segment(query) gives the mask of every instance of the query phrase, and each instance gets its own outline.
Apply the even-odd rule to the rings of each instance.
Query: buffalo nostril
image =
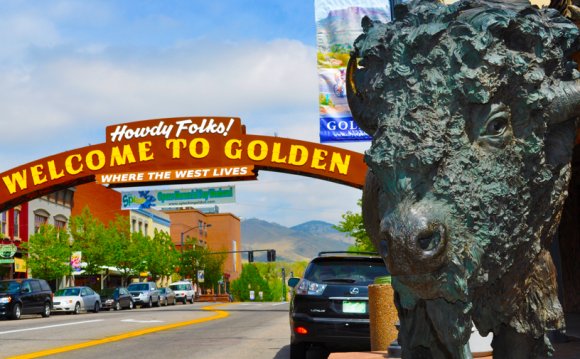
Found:
[[[422,250],[428,252],[432,251],[438,248],[440,244],[442,239],[442,235],[440,229],[436,228],[437,229],[428,229],[420,233],[417,237],[417,243]]]

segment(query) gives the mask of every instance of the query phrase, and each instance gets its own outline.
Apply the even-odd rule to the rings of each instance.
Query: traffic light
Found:
[[[254,255],[253,251],[248,251],[248,262],[251,263],[254,261],[254,257],[253,253]]]
[[[276,251],[272,249],[267,251],[267,260],[268,262],[272,262],[276,260]]]

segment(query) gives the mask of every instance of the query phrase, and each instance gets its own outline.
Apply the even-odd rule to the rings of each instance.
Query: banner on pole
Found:
[[[353,119],[348,106],[346,95],[346,68],[355,39],[362,33],[361,21],[364,16],[387,23],[391,18],[391,12],[390,1],[384,0],[315,0],[315,8],[317,43],[317,60],[319,84],[320,142],[361,141],[368,141],[372,138],[359,128]]]

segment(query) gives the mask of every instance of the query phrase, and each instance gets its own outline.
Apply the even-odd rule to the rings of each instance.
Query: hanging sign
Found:
[[[296,174],[327,180],[362,189],[367,169],[362,153],[310,142],[273,136],[248,135],[239,118],[221,117],[183,117],[141,121],[109,126],[106,131],[107,142],[69,151],[41,159],[4,172],[0,174],[0,211],[59,189],[95,181],[115,187],[226,181],[255,180],[260,169]]]
[[[122,192],[122,209],[168,208],[177,208],[186,206],[201,205],[208,205],[228,203],[235,203],[235,186],[225,186],[219,187],[200,188],[176,190],[158,190],[132,191]]]

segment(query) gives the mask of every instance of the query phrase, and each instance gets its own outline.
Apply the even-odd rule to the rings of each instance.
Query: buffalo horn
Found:
[[[357,70],[357,56],[355,52],[352,52],[348,62],[346,77],[347,97],[350,110],[354,120],[363,131],[370,135],[374,134],[376,126],[372,124],[372,119],[365,118],[365,112],[362,94],[358,92],[355,81],[354,75]]]
[[[566,121],[572,118],[580,116],[580,81],[569,81],[567,82],[563,82],[560,87],[556,88],[556,93],[553,101],[546,110],[550,125],[552,125]]]

